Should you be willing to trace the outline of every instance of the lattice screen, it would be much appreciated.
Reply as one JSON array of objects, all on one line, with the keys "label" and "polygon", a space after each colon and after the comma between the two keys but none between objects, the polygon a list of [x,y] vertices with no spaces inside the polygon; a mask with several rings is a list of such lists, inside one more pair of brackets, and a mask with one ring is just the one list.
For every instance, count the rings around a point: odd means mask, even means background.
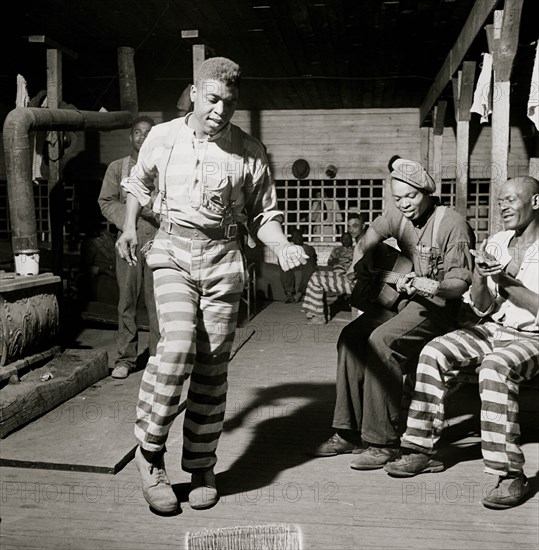
[{"label": "lattice screen", "polygon": [[[476,234],[476,239],[477,243],[481,243],[484,239],[488,237],[489,211],[489,198],[490,180],[486,179],[476,179],[468,182],[467,215],[467,219]],[[455,203],[455,192],[456,184],[455,180],[443,180],[440,194],[443,203],[447,206],[454,207]]]},{"label": "lattice screen", "polygon": [[[349,213],[360,212],[364,215],[369,223],[383,211],[384,187],[384,179],[347,179],[345,180],[277,180],[276,184],[279,208],[286,212],[284,228],[287,235],[294,227],[299,227],[303,230],[306,241],[335,243],[345,229]],[[486,179],[469,181],[468,207],[467,214],[469,222],[476,232],[478,243],[488,235],[489,193],[490,181]],[[38,239],[42,242],[50,242],[48,211],[47,181],[34,184]],[[88,207],[81,204],[75,188],[71,183],[66,183],[64,191],[65,197],[65,218],[66,222],[65,235],[76,239],[80,234],[72,235],[77,232],[76,221],[80,216],[79,209]],[[0,182],[0,239],[10,239],[10,232],[7,191],[6,182]],[[444,204],[454,207],[455,180],[443,180],[441,190],[441,196]],[[326,208],[324,212],[320,212],[321,197],[323,195]],[[100,226],[109,227],[103,217]]]},{"label": "lattice screen", "polygon": [[296,227],[300,227],[306,240],[310,242],[336,242],[345,230],[349,213],[363,213],[368,224],[383,211],[384,180],[361,179],[347,179],[345,180],[277,180],[276,184],[279,209],[283,210],[286,214],[284,229],[287,234]]}]

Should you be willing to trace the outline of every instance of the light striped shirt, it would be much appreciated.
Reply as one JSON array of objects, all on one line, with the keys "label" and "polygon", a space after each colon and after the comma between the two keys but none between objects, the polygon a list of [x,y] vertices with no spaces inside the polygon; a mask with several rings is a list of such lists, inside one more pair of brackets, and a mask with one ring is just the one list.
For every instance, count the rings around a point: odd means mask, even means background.
[{"label": "light striped shirt", "polygon": [[216,228],[230,222],[231,212],[235,222],[246,223],[251,233],[255,235],[261,225],[272,219],[282,220],[283,214],[277,210],[277,201],[275,187],[264,148],[261,142],[236,127],[229,124],[217,134],[202,140],[196,138],[194,130],[187,125],[188,116],[153,126],[140,150],[138,160],[129,177],[122,180],[122,187],[137,198],[140,204],[144,206],[149,202],[155,175],[158,176],[159,193],[153,208],[162,218],[187,227]]},{"label": "light striped shirt", "polygon": [[[471,300],[470,290],[464,296],[464,300],[469,303],[476,314],[482,317],[489,316],[501,325],[523,331],[534,332],[539,332],[539,311],[534,315],[526,309],[518,307],[509,300],[500,296],[498,286],[489,276],[486,284],[492,296],[492,305],[484,312],[477,310]],[[539,294],[539,239],[528,244],[520,263],[519,271],[516,277],[527,289]],[[486,251],[494,256],[504,269],[512,259],[508,249],[510,242],[514,235],[514,230],[496,232],[487,242]]]}]

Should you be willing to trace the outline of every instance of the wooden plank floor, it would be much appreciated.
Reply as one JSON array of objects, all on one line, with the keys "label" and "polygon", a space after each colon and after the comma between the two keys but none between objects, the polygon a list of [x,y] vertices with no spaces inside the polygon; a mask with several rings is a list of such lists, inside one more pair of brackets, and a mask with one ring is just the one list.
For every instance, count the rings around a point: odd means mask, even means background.
[{"label": "wooden plank floor", "polygon": [[[186,503],[189,477],[180,468],[181,438],[181,417],[175,423],[168,444],[167,469],[182,503],[180,515],[164,517],[152,513],[141,495],[139,477],[132,461],[116,475],[106,474],[2,467],[0,485],[1,527],[0,544],[1,550],[22,549],[88,550],[111,549],[184,549],[186,533],[209,528],[274,523],[297,523],[302,531],[304,549],[412,548],[536,549],[538,541],[539,483],[539,445],[536,429],[524,432],[524,448],[533,495],[523,506],[499,513],[485,509],[479,502],[492,485],[493,477],[483,474],[478,438],[472,434],[446,448],[445,454],[450,466],[444,473],[423,475],[403,481],[388,477],[383,471],[358,472],[349,468],[350,456],[314,459],[307,452],[329,435],[333,401],[337,337],[350,315],[343,313],[324,327],[306,325],[298,304],[272,303],[239,331],[256,330],[231,361],[225,430],[219,445],[218,482],[223,498],[212,510],[194,511]],[[110,333],[101,336],[91,333],[91,346],[111,345]]]}]

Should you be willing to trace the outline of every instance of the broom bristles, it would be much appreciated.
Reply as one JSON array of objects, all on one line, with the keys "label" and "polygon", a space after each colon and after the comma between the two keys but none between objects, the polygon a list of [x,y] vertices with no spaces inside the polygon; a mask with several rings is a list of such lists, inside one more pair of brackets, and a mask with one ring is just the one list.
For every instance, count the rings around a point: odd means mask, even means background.
[{"label": "broom bristles", "polygon": [[187,550],[301,550],[301,540],[299,527],[295,525],[281,524],[267,524],[265,525],[255,525],[239,526],[211,529],[187,534]]}]

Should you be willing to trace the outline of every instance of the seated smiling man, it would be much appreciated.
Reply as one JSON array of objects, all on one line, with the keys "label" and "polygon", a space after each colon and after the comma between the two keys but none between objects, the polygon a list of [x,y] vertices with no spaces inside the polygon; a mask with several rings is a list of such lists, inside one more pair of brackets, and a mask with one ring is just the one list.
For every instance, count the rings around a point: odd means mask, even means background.
[{"label": "seated smiling man", "polygon": [[[358,245],[361,259],[353,265],[358,275],[355,291],[360,284],[361,293],[368,297],[360,308],[363,314],[343,328],[338,339],[335,404],[332,426],[335,433],[311,452],[318,457],[328,457],[356,451],[349,467],[358,470],[381,469],[386,463],[397,456],[401,433],[401,405],[403,394],[403,375],[415,372],[420,351],[427,341],[453,330],[463,293],[468,290],[472,277],[473,260],[469,250],[475,246],[473,230],[456,211],[439,205],[433,194],[436,188],[434,180],[418,162],[397,157],[390,160],[390,188],[395,204],[372,222]],[[383,241],[394,237],[411,272],[399,273],[391,288],[396,297],[394,303],[386,308],[376,299],[381,293],[376,272],[376,252]],[[434,289],[429,293],[418,290],[418,280]]]},{"label": "seated smiling man", "polygon": [[523,471],[524,456],[519,446],[518,396],[520,383],[537,375],[539,371],[539,182],[530,177],[518,177],[507,181],[502,188],[498,202],[505,228],[483,243],[478,254],[468,298],[473,309],[485,321],[470,329],[458,330],[436,339],[424,347],[419,358],[414,393],[408,416],[406,433],[402,437],[402,456],[384,467],[391,476],[408,477],[422,473],[443,471],[444,465],[434,457],[434,448],[440,437],[444,414],[443,400],[446,388],[445,382],[454,376],[462,367],[478,367],[481,404],[481,441],[486,473],[499,476],[497,484],[482,501],[485,507],[497,509],[507,508],[520,504],[530,489]]}]

